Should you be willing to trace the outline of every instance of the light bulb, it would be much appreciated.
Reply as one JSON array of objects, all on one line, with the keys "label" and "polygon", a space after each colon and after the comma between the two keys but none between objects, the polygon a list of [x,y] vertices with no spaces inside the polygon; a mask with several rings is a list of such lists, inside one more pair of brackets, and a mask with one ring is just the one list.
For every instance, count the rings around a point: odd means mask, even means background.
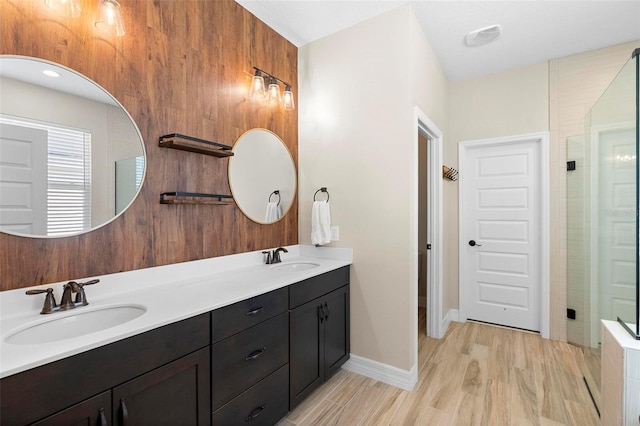
[{"label": "light bulb", "polygon": [[293,94],[289,85],[287,85],[284,92],[283,93],[283,106],[285,110],[291,110],[295,109],[295,104]]},{"label": "light bulb", "polygon": [[266,94],[264,79],[260,70],[256,70],[256,74],[253,76],[249,94],[251,98],[258,99],[265,98]]},{"label": "light bulb", "polygon": [[117,0],[100,0],[99,9],[99,16],[95,23],[96,28],[110,35],[120,37],[125,34],[124,22],[120,5]]},{"label": "light bulb", "polygon": [[275,105],[279,103],[281,98],[280,97],[280,89],[275,78],[273,78],[270,83],[268,89],[268,100],[271,105]]}]

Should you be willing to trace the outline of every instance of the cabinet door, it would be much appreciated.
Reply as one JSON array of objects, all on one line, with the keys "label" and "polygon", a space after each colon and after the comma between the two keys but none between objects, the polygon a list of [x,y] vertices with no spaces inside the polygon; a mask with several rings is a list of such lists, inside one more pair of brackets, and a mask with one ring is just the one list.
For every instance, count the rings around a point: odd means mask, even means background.
[{"label": "cabinet door", "polygon": [[326,318],[324,322],[324,381],[328,380],[348,359],[350,355],[350,329],[349,286],[345,286],[330,293],[323,298],[325,301],[323,305]]},{"label": "cabinet door", "polygon": [[38,426],[83,425],[88,425],[107,426],[112,424],[111,419],[111,392],[107,391],[95,396],[33,424]]},{"label": "cabinet door", "polygon": [[320,313],[321,311],[322,298],[317,298],[290,311],[290,410],[296,406],[318,387],[322,384],[324,372],[324,353],[322,349],[324,345],[323,327],[324,320]]},{"label": "cabinet door", "polygon": [[115,423],[123,426],[140,425],[210,425],[210,373],[209,348],[204,348],[154,370],[113,389],[113,416]]}]

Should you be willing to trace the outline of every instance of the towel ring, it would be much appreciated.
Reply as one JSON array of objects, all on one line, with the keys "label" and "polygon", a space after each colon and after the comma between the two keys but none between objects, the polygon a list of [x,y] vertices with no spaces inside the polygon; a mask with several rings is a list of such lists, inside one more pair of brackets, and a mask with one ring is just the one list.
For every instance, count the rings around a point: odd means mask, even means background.
[{"label": "towel ring", "polygon": [[278,190],[274,190],[269,196],[269,197],[268,201],[271,202],[271,198],[273,195],[277,195],[278,196],[278,200],[277,205],[279,206],[281,199],[280,195],[280,191]]},{"label": "towel ring", "polygon": [[329,199],[330,197],[326,187],[322,187],[314,193],[313,200],[316,201],[316,196],[318,192],[321,192],[326,193],[327,197],[326,203],[327,202],[329,202]]}]

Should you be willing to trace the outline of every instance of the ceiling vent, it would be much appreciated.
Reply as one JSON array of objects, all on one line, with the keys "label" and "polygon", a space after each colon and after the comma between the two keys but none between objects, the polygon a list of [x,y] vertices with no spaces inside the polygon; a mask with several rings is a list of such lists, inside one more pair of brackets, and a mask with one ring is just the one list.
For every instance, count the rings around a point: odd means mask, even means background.
[{"label": "ceiling vent", "polygon": [[485,45],[495,40],[499,37],[501,33],[501,29],[500,25],[494,25],[486,27],[467,33],[465,37],[465,44],[470,47],[475,47]]}]

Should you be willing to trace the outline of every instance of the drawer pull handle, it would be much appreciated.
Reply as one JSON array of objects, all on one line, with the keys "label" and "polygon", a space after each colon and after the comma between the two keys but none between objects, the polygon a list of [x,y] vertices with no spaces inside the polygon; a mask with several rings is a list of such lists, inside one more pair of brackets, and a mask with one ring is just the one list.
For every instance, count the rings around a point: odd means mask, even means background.
[{"label": "drawer pull handle", "polygon": [[329,308],[327,303],[325,301],[324,305],[325,317],[325,321],[328,321],[329,316],[330,312]]},{"label": "drawer pull handle", "polygon": [[326,317],[326,313],[325,313],[323,305],[321,303],[318,308],[318,313],[321,325],[323,323]]},{"label": "drawer pull handle", "polygon": [[262,406],[257,407],[245,418],[245,422],[247,422],[251,421],[259,416],[263,411],[265,407],[265,405],[260,405]]},{"label": "drawer pull handle", "polygon": [[245,313],[245,316],[254,316],[260,313],[263,309],[263,307],[256,307],[258,308],[254,308],[249,311]]},{"label": "drawer pull handle", "polygon": [[120,406],[121,422],[120,422],[122,426],[126,426],[128,422],[128,411],[125,398],[121,398],[120,401]]},{"label": "drawer pull handle", "polygon": [[104,408],[101,407],[99,410],[99,425],[102,426],[107,426],[107,421],[105,413]]},{"label": "drawer pull handle", "polygon": [[254,351],[246,357],[245,356],[245,361],[251,361],[256,359],[262,355],[266,350],[266,347],[261,348],[263,349],[259,349]]}]

